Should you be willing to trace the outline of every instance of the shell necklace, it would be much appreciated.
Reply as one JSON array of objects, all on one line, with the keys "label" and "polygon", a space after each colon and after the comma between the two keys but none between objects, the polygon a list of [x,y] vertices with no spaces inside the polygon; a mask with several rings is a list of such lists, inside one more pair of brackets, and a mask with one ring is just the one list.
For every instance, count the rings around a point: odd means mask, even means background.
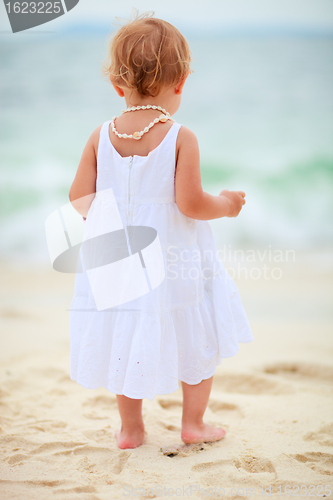
[{"label": "shell necklace", "polygon": [[146,133],[157,123],[161,122],[163,123],[170,119],[171,121],[172,119],[170,115],[166,110],[159,106],[153,105],[147,105],[145,106],[133,106],[126,109],[121,112],[123,113],[143,109],[152,109],[161,111],[163,113],[159,117],[154,119],[149,125],[139,132],[135,132],[129,135],[125,134],[121,134],[116,131],[115,124],[116,116],[113,117],[111,121],[111,129],[119,138],[132,139],[139,140]]}]

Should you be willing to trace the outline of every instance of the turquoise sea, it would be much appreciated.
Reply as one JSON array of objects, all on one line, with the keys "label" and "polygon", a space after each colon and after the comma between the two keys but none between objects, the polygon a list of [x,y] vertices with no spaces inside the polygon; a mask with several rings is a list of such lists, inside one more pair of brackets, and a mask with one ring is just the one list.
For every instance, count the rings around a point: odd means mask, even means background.
[{"label": "turquoise sea", "polygon": [[[333,228],[331,217],[333,205],[333,38],[316,36],[226,36],[219,38],[199,38],[192,34],[188,39],[192,50],[194,71],[186,83],[181,107],[174,118],[194,131],[198,135],[201,151],[202,179],[204,190],[216,195],[224,188],[245,190],[248,202],[237,219],[222,219],[210,221],[218,244],[241,248],[262,248],[308,250],[328,249],[332,246]],[[48,255],[44,227],[45,220],[50,213],[68,201],[68,192],[87,139],[96,127],[124,109],[124,103],[99,73],[107,41],[104,33],[52,34],[0,36],[2,59],[0,83],[1,87],[0,240],[0,257],[47,263]]]}]

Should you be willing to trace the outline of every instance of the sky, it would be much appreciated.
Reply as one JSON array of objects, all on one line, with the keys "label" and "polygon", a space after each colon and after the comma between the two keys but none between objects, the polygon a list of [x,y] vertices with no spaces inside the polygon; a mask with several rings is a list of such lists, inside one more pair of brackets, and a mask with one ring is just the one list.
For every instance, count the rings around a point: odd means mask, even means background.
[{"label": "sky", "polygon": [[[322,31],[333,31],[333,0],[204,0],[133,0],[122,0],[121,2],[113,0],[80,0],[77,6],[66,15],[53,21],[48,25],[49,29],[65,29],[75,24],[116,22],[116,15],[129,19],[133,7],[138,9],[140,13],[153,9],[156,17],[160,17],[181,27],[189,26],[195,29],[237,29],[249,27],[262,29],[266,27],[285,27],[289,28]],[[5,11],[4,2],[0,3],[0,30],[9,30],[10,26]],[[46,29],[46,25],[42,28]]]}]

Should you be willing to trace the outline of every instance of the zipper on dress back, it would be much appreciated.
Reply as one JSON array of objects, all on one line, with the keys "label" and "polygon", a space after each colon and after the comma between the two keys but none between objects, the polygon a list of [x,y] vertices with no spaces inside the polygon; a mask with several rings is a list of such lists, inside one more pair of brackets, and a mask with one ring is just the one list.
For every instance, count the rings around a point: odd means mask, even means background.
[{"label": "zipper on dress back", "polygon": [[128,225],[131,225],[131,213],[130,196],[130,183],[131,169],[133,161],[133,156],[131,156],[130,159],[129,165],[128,182]]}]

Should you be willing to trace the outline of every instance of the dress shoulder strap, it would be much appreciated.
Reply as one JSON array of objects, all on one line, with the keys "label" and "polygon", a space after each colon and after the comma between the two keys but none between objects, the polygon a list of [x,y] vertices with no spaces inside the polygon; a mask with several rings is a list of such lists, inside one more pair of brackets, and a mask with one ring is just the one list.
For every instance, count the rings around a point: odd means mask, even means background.
[{"label": "dress shoulder strap", "polygon": [[[174,122],[172,126],[169,130],[165,137],[165,142],[169,144],[168,145],[170,148],[170,143],[172,143],[176,144],[178,133],[182,125],[176,122]],[[163,140],[162,143],[164,142]]]},{"label": "dress shoulder strap", "polygon": [[100,131],[99,143],[98,152],[101,148],[102,151],[105,147],[108,147],[110,143],[109,132],[109,127],[110,121],[107,121],[103,123]]},{"label": "dress shoulder strap", "polygon": [[104,164],[107,163],[107,160],[110,149],[111,144],[109,136],[109,127],[110,121],[106,121],[101,126],[99,139],[97,155],[97,173],[104,168]]},{"label": "dress shoulder strap", "polygon": [[165,161],[170,161],[173,165],[174,170],[176,166],[176,147],[178,135],[180,129],[182,125],[176,122],[175,121],[162,141],[156,149],[156,154]]},{"label": "dress shoulder strap", "polygon": [[179,131],[182,125],[176,122],[174,122],[167,133],[164,138],[161,142],[157,147],[156,149],[164,150],[167,149],[170,151],[174,149],[176,146],[177,139]]}]

